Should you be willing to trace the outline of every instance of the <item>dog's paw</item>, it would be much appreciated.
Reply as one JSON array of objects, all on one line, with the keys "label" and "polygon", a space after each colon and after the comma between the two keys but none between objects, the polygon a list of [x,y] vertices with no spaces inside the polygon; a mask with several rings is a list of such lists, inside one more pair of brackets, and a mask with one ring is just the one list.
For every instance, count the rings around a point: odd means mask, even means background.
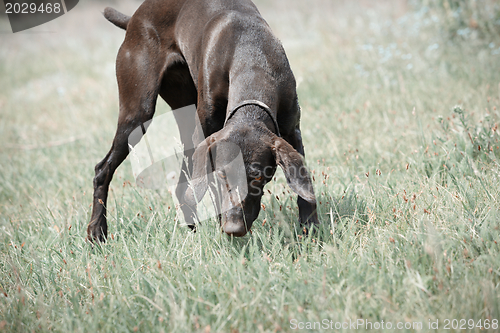
[{"label": "dog's paw", "polygon": [[90,223],[87,229],[87,236],[86,240],[93,246],[96,243],[104,243],[106,242],[107,234],[107,228],[103,228],[102,226],[97,223],[93,224],[94,223]]},{"label": "dog's paw", "polygon": [[187,224],[187,225],[192,232],[195,233],[196,233],[196,225],[194,224]]},{"label": "dog's paw", "polygon": [[299,224],[301,227],[302,231],[305,236],[309,235],[310,233],[314,234],[316,230],[318,230],[320,223],[319,219],[318,218],[316,213],[308,218],[306,222],[303,222],[299,217]]}]

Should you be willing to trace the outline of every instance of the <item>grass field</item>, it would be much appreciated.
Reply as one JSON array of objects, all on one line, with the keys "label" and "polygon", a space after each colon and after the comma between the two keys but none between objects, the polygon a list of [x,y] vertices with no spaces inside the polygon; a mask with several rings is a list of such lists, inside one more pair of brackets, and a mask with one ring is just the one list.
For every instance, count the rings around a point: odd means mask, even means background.
[{"label": "grass field", "polygon": [[[91,209],[93,167],[108,151],[116,126],[118,103],[114,61],[124,33],[101,18],[104,2],[82,2],[65,16],[25,33],[11,34],[6,19],[0,19],[0,180],[0,330],[12,332],[286,332],[303,326],[308,331],[341,331],[397,331],[406,332],[447,331],[497,332],[500,318],[500,134],[500,37],[493,34],[482,35],[475,25],[466,33],[451,35],[436,12],[415,9],[403,1],[338,1],[260,0],[255,2],[283,43],[297,79],[307,162],[314,176],[322,224],[317,233],[304,238],[297,224],[296,196],[291,194],[280,172],[262,201],[265,206],[249,235],[235,240],[221,234],[215,220],[204,224],[195,235],[179,222],[170,193],[137,188],[128,159],[118,170],[112,183],[108,205],[109,241],[100,248],[92,248],[84,240]],[[112,2],[112,6],[131,14],[139,2]],[[162,100],[157,115],[170,110]],[[344,323],[369,321],[355,328]]]}]

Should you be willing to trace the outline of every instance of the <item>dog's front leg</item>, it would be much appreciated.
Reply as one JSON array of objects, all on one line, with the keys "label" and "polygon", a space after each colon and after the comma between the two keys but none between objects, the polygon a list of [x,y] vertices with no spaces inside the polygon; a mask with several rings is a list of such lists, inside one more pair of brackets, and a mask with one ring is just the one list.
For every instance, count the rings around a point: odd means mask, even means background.
[{"label": "dog's front leg", "polygon": [[[312,203],[305,200],[301,197],[299,195],[297,199],[297,203],[299,210],[299,221],[300,225],[306,227],[306,232],[314,225],[316,226],[320,224],[317,214],[317,203],[315,202]],[[301,131],[298,125],[289,137],[285,139],[305,158],[305,154],[301,136]]]}]

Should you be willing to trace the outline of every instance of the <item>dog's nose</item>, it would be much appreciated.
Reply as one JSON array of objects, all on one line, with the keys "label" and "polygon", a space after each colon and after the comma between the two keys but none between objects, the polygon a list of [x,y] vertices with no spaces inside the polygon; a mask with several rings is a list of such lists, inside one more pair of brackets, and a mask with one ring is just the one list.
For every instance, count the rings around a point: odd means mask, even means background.
[{"label": "dog's nose", "polygon": [[247,231],[248,231],[243,221],[239,221],[235,222],[231,221],[226,221],[223,226],[223,230],[226,234],[231,235],[237,237],[241,237],[245,235],[246,235]]},{"label": "dog's nose", "polygon": [[222,229],[226,234],[238,237],[244,236],[248,231],[248,229],[244,221],[242,211],[241,209],[234,209],[229,211],[224,214],[223,225]]}]

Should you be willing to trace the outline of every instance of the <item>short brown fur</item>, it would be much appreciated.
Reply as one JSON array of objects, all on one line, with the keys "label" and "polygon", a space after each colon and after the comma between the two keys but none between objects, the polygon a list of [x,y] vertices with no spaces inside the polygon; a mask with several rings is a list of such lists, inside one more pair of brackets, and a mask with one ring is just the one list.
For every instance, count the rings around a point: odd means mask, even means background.
[{"label": "short brown fur", "polygon": [[[196,203],[195,198],[202,197],[208,187],[207,172],[209,153],[218,146],[217,154],[224,154],[221,142],[230,142],[240,147],[246,167],[257,165],[275,170],[278,165],[283,169],[289,185],[298,195],[299,219],[307,228],[319,222],[316,211],[316,200],[308,172],[292,172],[303,168],[304,150],[299,127],[300,115],[295,80],[283,48],[251,0],[225,0],[215,1],[193,0],[146,0],[131,18],[111,8],[106,8],[104,14],[109,21],[126,30],[125,39],[118,53],[116,65],[120,105],[117,130],[110,151],[95,168],[93,210],[87,232],[89,241],[105,241],[107,236],[106,207],[109,185],[115,170],[128,155],[128,137],[134,129],[153,118],[158,94],[174,109],[195,104],[205,138],[193,152],[187,152],[183,170],[194,175],[193,187],[187,187],[183,172],[176,191],[186,221],[194,230]],[[222,229],[229,235],[244,236],[259,214],[262,191],[251,191],[245,200],[219,215]],[[267,105],[275,117],[281,133],[279,138],[271,117],[256,105],[244,106],[224,125],[227,114],[241,102],[246,100],[257,100]],[[249,174],[247,178],[253,189],[262,189],[272,176],[258,181]],[[184,128],[180,139],[191,140],[195,128]],[[223,193],[222,204],[229,199]],[[183,119],[176,119],[179,124]]]}]

